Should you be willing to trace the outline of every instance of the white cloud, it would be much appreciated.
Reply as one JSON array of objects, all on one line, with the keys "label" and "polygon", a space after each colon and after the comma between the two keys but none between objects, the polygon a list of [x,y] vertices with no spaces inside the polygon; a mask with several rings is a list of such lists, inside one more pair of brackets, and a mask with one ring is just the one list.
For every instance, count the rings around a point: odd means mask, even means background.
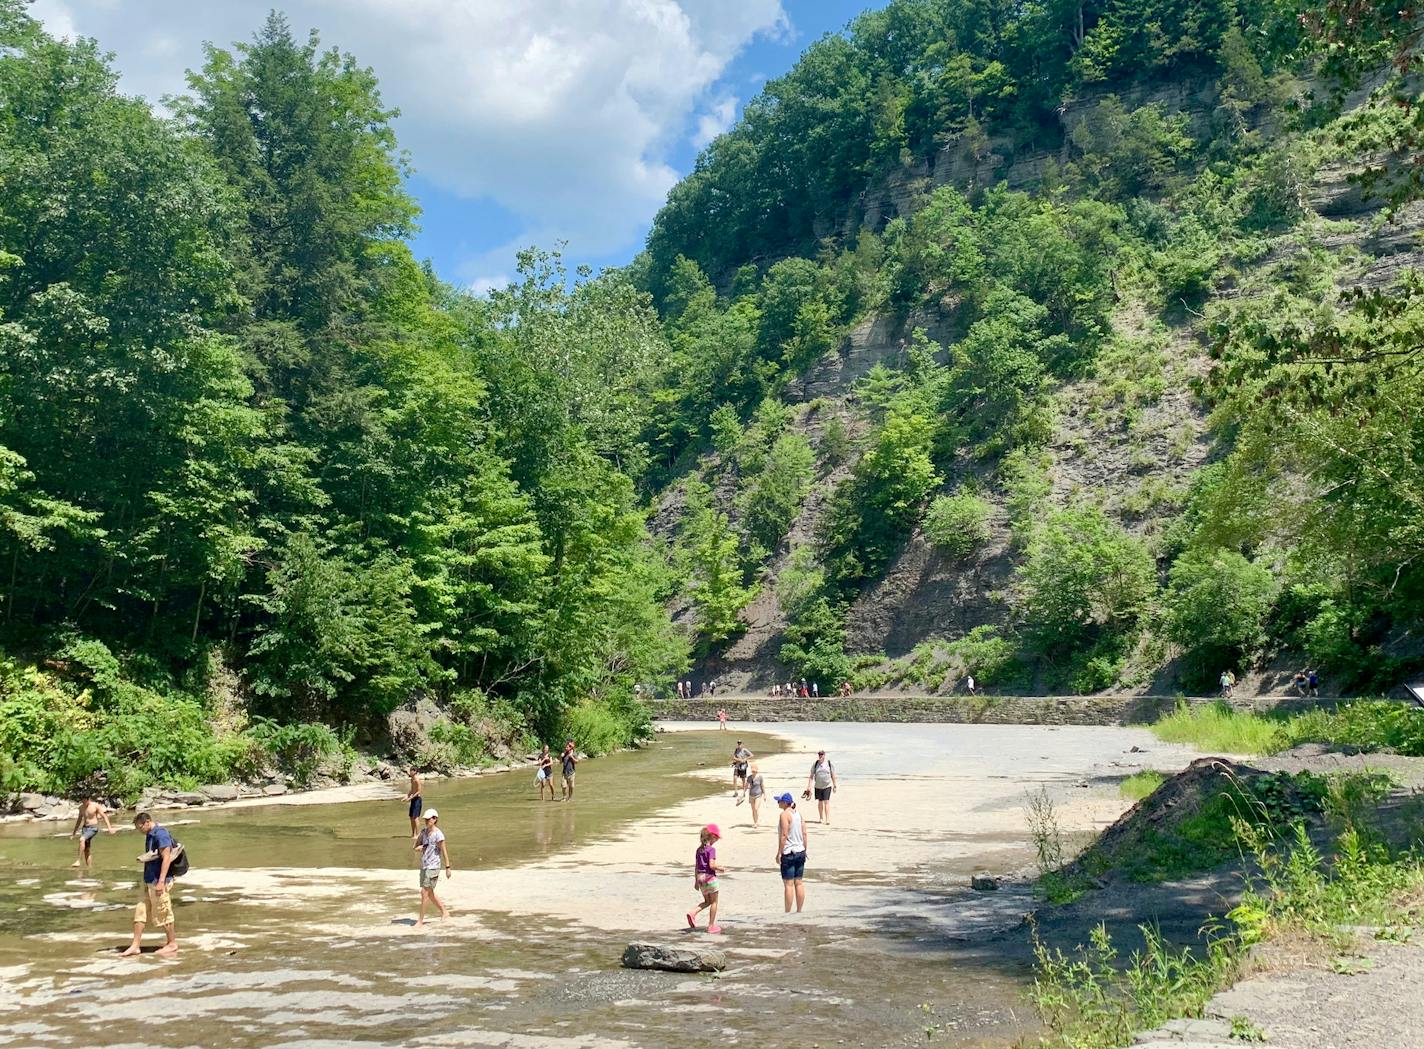
[{"label": "white cloud", "polygon": [[699,116],[696,129],[692,137],[693,144],[700,150],[731,127],[736,118],[738,100],[734,97],[723,97],[712,104],[710,109]]},{"label": "white cloud", "polygon": [[[780,0],[288,0],[282,7],[299,37],[314,25],[326,46],[340,46],[377,71],[386,103],[402,109],[397,131],[417,170],[440,187],[471,198],[488,197],[519,217],[526,227],[512,244],[566,240],[575,257],[626,249],[678,177],[665,158],[696,112],[697,137],[724,129],[736,102],[706,96],[740,48],[758,34],[783,34],[788,24]],[[184,89],[184,68],[200,66],[202,41],[225,46],[250,37],[264,19],[271,0],[40,0],[32,10],[56,34],[93,36],[116,55],[124,90],[154,99]],[[485,274],[507,271],[511,254],[502,247],[477,261]]]}]

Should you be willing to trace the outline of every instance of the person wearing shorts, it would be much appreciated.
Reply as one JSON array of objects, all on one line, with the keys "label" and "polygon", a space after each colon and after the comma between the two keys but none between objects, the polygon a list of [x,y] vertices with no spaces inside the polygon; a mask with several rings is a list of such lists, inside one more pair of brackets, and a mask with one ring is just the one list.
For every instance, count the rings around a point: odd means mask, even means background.
[{"label": "person wearing shorts", "polygon": [[171,898],[173,877],[169,869],[176,857],[176,843],[169,831],[157,824],[148,812],[139,812],[134,819],[134,826],[145,835],[145,854],[139,858],[144,862],[142,894],[134,909],[132,943],[121,955],[125,957],[135,956],[141,953],[141,939],[146,924],[153,923],[165,927],[166,943],[155,953],[165,956],[173,956],[178,952]]},{"label": "person wearing shorts", "polygon": [[757,765],[753,764],[750,768],[746,781],[747,787],[747,797],[750,803],[754,827],[759,827],[759,812],[760,804],[764,794],[764,781]]},{"label": "person wearing shorts", "polygon": [[820,750],[808,776],[807,793],[810,794],[813,790],[818,809],[818,822],[829,825],[830,803],[832,794],[837,788],[837,784],[834,767],[824,750]]},{"label": "person wearing shorts", "polygon": [[536,782],[538,786],[540,799],[542,800],[546,785],[548,789],[549,801],[555,800],[554,786],[552,778],[552,770],[553,760],[549,748],[546,743],[542,749],[538,763],[538,770],[536,774]]},{"label": "person wearing shorts", "polygon": [[561,756],[563,783],[563,792],[562,796],[564,800],[573,800],[577,759],[573,740],[567,740]]},{"label": "person wearing shorts", "polygon": [[805,821],[797,810],[792,795],[788,791],[775,798],[781,812],[778,821],[778,840],[775,861],[779,866],[784,890],[784,911],[790,913],[794,903],[796,912],[800,912],[804,905],[804,874],[807,851],[807,838]]},{"label": "person wearing shorts", "polygon": [[424,925],[427,903],[433,903],[439,909],[442,920],[449,917],[449,911],[436,893],[443,861],[444,876],[449,879],[451,871],[445,836],[438,826],[438,810],[431,808],[423,813],[425,828],[419,832],[414,847],[422,852],[419,880],[421,895],[417,925]]},{"label": "person wearing shorts", "polygon": [[743,741],[738,740],[732,754],[732,784],[734,797],[739,805],[743,799],[737,788],[745,789],[749,762],[753,755],[751,751],[744,746]]},{"label": "person wearing shorts", "polygon": [[421,783],[417,770],[414,766],[410,766],[407,770],[409,781],[406,797],[412,840],[416,839],[420,831],[419,822],[423,804]]},{"label": "person wearing shorts", "polygon": [[95,799],[85,798],[80,804],[71,837],[79,837],[78,856],[72,867],[81,867],[88,869],[92,867],[92,841],[99,832],[99,823],[101,819],[107,832],[112,835],[115,831],[109,819],[108,810]]}]

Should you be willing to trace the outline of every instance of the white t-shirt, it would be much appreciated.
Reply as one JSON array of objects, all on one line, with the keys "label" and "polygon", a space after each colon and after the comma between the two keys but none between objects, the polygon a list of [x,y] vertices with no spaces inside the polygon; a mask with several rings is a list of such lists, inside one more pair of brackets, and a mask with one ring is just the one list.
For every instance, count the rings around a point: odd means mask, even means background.
[{"label": "white t-shirt", "polygon": [[445,835],[438,827],[433,829],[421,829],[417,843],[423,847],[421,869],[440,869],[442,865],[439,845],[445,841]]}]

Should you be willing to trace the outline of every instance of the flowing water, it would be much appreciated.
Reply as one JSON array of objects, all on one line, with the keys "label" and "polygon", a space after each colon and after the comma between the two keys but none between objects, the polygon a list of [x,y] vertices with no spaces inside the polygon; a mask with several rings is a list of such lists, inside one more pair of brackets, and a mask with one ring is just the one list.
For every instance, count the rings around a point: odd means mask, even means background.
[{"label": "flowing water", "polygon": [[[648,749],[581,764],[574,802],[540,802],[527,773],[427,783],[426,802],[439,807],[455,873],[440,885],[453,917],[415,929],[416,861],[401,800],[220,809],[158,814],[189,850],[194,869],[174,890],[181,952],[175,959],[117,957],[128,937],[142,841],[132,831],[96,838],[93,874],[71,872],[72,846],[56,823],[15,825],[0,830],[0,1046],[507,1046],[525,1049],[656,1049],[754,1043],[759,1046],[1009,1045],[1033,1026],[1021,992],[1030,976],[1023,950],[975,949],[986,933],[1014,929],[1032,902],[1020,891],[973,894],[963,887],[970,871],[1017,867],[1028,858],[1021,808],[1025,789],[1041,783],[1067,798],[1103,761],[1151,738],[1135,730],[836,724],[777,726],[778,736],[744,733],[772,789],[802,789],[814,739],[829,748],[841,778],[829,828],[810,825],[807,913],[786,917],[774,867],[774,806],[753,829],[748,805],[733,805],[725,775],[733,734],[705,730],[662,733]],[[698,826],[711,818],[723,825],[723,937],[688,932],[681,913],[694,902],[690,864]],[[731,965],[720,977],[634,972],[618,967],[623,946],[632,940],[721,946]],[[1101,824],[1123,806],[1100,788],[1095,810],[1064,808],[1066,823]]]}]

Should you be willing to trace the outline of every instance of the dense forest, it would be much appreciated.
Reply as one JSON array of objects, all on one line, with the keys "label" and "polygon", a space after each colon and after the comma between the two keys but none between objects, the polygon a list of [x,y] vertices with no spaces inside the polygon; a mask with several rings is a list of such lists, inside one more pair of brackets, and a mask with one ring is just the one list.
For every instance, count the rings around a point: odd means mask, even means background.
[{"label": "dense forest", "polygon": [[[1417,273],[1374,281],[1309,203],[1317,172],[1339,164],[1398,219],[1418,195],[1411,30],[1398,13],[1358,2],[1307,12],[1270,0],[1151,0],[1018,4],[992,0],[897,0],[818,42],[707,149],[657,217],[644,252],[625,270],[567,273],[560,256],[530,248],[513,285],[480,298],[442,282],[406,246],[418,218],[388,109],[368,68],[271,15],[248,43],[209,49],[164,113],[121,94],[100,42],[51,39],[15,0],[0,3],[0,790],[94,787],[129,796],[151,782],[208,782],[382,738],[385,714],[419,696],[445,710],[418,762],[436,767],[479,761],[492,739],[572,734],[592,750],[637,739],[649,716],[634,692],[715,662],[746,629],[749,603],[771,594],[782,618],[774,672],[883,685],[886,653],[854,651],[846,616],[914,537],[965,565],[1006,529],[1009,569],[993,617],[915,654],[922,685],[943,688],[969,663],[1002,685],[1087,691],[1133,684],[1169,665],[1189,689],[1219,670],[1298,651],[1349,689],[1386,689],[1419,660],[1424,493]],[[1069,391],[1090,380],[1112,425],[1130,433],[1173,385],[1188,389],[1210,451],[1182,484],[1056,493],[1054,455]],[[937,317],[828,407],[793,392],[867,317]],[[994,175],[996,158],[1039,157],[1017,189]],[[1163,91],[1182,84],[1210,103],[1189,114]],[[1174,371],[1163,362],[1189,343],[1205,366]]]}]

